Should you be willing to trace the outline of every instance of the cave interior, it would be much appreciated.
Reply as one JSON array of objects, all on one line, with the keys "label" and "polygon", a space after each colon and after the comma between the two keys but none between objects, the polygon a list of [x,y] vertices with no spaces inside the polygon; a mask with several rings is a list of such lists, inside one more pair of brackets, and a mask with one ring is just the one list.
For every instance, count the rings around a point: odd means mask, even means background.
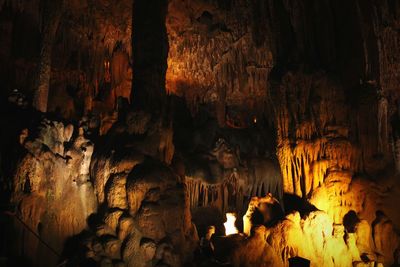
[{"label": "cave interior", "polygon": [[400,134],[400,0],[32,0],[0,0],[0,193],[0,266],[9,267],[97,266],[102,267],[181,267],[303,267],[392,267],[400,266]]}]

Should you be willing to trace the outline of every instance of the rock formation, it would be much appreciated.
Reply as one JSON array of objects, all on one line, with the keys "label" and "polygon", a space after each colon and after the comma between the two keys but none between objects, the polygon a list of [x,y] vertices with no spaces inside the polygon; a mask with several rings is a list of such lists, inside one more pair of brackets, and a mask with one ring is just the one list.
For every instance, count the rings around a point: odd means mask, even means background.
[{"label": "rock formation", "polygon": [[[154,266],[151,264],[168,264],[168,266],[181,266],[190,259],[198,239],[196,229],[191,221],[190,206],[187,191],[179,176],[167,167],[157,160],[153,160],[136,149],[135,142],[131,145],[127,144],[110,148],[106,147],[96,153],[91,169],[94,180],[94,186],[98,201],[102,204],[104,212],[99,213],[100,219],[99,223],[93,226],[95,233],[92,240],[98,240],[104,246],[100,252],[95,250],[92,243],[87,245],[88,252],[85,257],[101,262],[106,259],[115,259],[129,266]],[[115,243],[115,248],[107,252],[107,247]]]},{"label": "rock formation", "polygon": [[[11,260],[19,258],[29,261],[19,265],[53,266],[59,261],[68,265],[135,266],[289,266],[290,262],[302,258],[312,266],[388,266],[399,264],[400,216],[396,205],[400,199],[400,107],[399,103],[400,33],[400,6],[397,0],[221,0],[19,1],[0,1],[0,79],[4,88],[1,92],[0,173],[1,205],[9,216],[0,222],[15,240],[9,250],[0,247],[0,257],[4,254]],[[223,226],[226,213],[236,213],[239,233],[225,236]]]},{"label": "rock formation", "polygon": [[75,130],[71,124],[65,125],[61,122],[43,120],[36,132],[29,132],[20,139],[26,150],[25,155],[19,163],[17,170],[13,178],[13,202],[17,207],[14,221],[16,232],[16,241],[27,253],[35,265],[43,265],[56,264],[64,248],[64,241],[69,237],[76,234],[85,229],[88,216],[97,210],[97,202],[95,198],[93,187],[90,181],[89,168],[93,151],[93,144],[84,137],[82,130]]}]

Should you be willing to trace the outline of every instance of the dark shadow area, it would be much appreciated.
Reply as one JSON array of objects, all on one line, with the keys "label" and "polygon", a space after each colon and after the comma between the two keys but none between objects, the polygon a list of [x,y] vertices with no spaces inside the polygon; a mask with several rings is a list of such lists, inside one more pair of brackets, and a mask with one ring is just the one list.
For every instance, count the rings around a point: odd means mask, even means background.
[{"label": "dark shadow area", "polygon": [[215,235],[211,238],[211,242],[213,243],[215,249],[214,252],[215,258],[218,262],[223,264],[219,266],[234,266],[230,264],[229,265],[231,252],[235,250],[242,242],[245,238],[245,236],[237,234],[233,234],[235,235],[225,236],[219,236]]},{"label": "dark shadow area", "polygon": [[198,233],[198,234],[200,238],[205,236],[208,227],[212,225],[215,226],[215,234],[218,235],[224,235],[225,233],[225,229],[223,225],[223,224],[226,219],[225,217],[218,209],[210,207],[200,207],[198,208],[193,210],[192,213],[192,220],[196,226]]},{"label": "dark shadow area", "polygon": [[310,212],[318,210],[317,208],[306,200],[301,198],[298,196],[291,194],[289,194],[285,193],[283,198],[284,200],[285,213],[286,215],[291,213],[297,210],[300,214],[302,218],[303,217],[309,214]]},{"label": "dark shadow area", "polygon": [[264,220],[262,224],[266,226],[267,227],[272,227],[278,223],[283,219],[285,215],[280,204],[278,203],[271,204],[269,203],[263,203],[263,204],[260,208],[263,215]]},{"label": "dark shadow area", "polygon": [[88,250],[87,246],[85,246],[85,240],[87,244],[93,239],[93,235],[90,231],[84,230],[79,234],[68,238],[64,244],[64,248],[62,254],[62,259],[66,261],[66,266],[83,266],[88,267],[97,266],[95,261],[91,259],[85,257]]},{"label": "dark shadow area", "polygon": [[343,218],[343,224],[345,228],[348,233],[354,233],[356,225],[360,222],[360,220],[357,215],[355,211],[354,210],[350,210]]},{"label": "dark shadow area", "polygon": [[292,257],[294,258],[289,258],[289,267],[309,267],[310,265],[310,261],[307,259],[299,257]]},{"label": "dark shadow area", "polygon": [[87,223],[90,229],[95,229],[100,225],[102,224],[103,220],[103,214],[98,212],[99,213],[91,214],[87,219]]}]

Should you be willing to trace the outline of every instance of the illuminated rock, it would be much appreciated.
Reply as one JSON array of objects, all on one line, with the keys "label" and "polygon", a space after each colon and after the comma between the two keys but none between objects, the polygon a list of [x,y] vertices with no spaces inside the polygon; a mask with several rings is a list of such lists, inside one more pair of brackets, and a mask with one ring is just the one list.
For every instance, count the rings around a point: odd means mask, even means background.
[{"label": "illuminated rock", "polygon": [[366,220],[361,220],[360,222],[355,225],[355,227],[356,245],[359,251],[361,260],[366,261],[376,261],[376,256],[374,253],[374,246],[372,238],[371,227]]},{"label": "illuminated rock", "polygon": [[[125,148],[119,148],[106,151],[99,150],[98,152],[95,152],[95,156],[91,165],[91,172],[93,179],[94,186],[95,190],[99,203],[103,203],[106,199],[106,184],[111,183],[110,176],[114,175],[114,176],[123,178],[124,174],[126,178],[126,176],[134,166],[142,162],[144,158],[143,155],[133,150],[129,150]],[[115,197],[110,195],[111,199]],[[100,154],[97,157],[96,153]]]},{"label": "illuminated rock", "polygon": [[[286,218],[269,228],[262,226],[254,226],[249,238],[239,243],[232,251],[231,259],[234,266],[261,266],[288,266],[290,258],[297,257],[301,257],[310,260],[312,266],[352,266],[353,262],[360,259],[353,258],[351,250],[351,244],[358,254],[358,249],[355,245],[355,241],[351,242],[350,238],[345,242],[345,234],[343,226],[333,225],[332,221],[326,213],[318,211],[311,213],[304,218],[300,218],[299,213],[290,214]],[[249,262],[245,263],[245,256],[247,252],[249,257],[247,258]]]},{"label": "illuminated rock", "polygon": [[[38,136],[29,135],[24,140],[23,144],[28,153],[24,156],[18,166],[13,182],[14,187],[13,202],[19,206],[17,216],[32,229],[48,244],[60,254],[66,239],[81,232],[86,226],[87,217],[97,210],[97,203],[89,174],[89,167],[93,151],[93,144],[85,138],[81,130],[72,138],[74,126],[52,121],[44,120],[38,130]],[[28,248],[30,258],[39,264],[49,264],[56,261],[58,256],[51,252],[31,234],[23,241]],[[18,231],[27,231],[19,224],[14,225]]]},{"label": "illuminated rock", "polygon": [[[309,260],[312,266],[372,266],[386,264],[390,266],[393,262],[393,256],[398,246],[398,237],[393,232],[390,222],[380,213],[374,224],[376,231],[376,235],[371,232],[371,227],[366,220],[345,220],[346,228],[341,224],[335,224],[329,215],[322,211],[313,211],[303,217],[297,212],[292,213],[269,227],[252,224],[248,239],[232,241],[234,245],[229,249],[230,253],[229,260],[235,266],[288,266],[289,260],[294,257],[301,257]],[[244,232],[248,231],[248,218],[244,215]],[[255,197],[249,205],[249,212],[254,206]],[[381,253],[375,249],[374,242],[379,244]],[[381,240],[390,240],[390,243],[379,243]],[[391,237],[381,237],[390,233]],[[215,242],[215,246],[221,245]],[[391,255],[388,257],[383,255]]]},{"label": "illuminated rock", "polygon": [[279,256],[268,242],[266,242],[266,238],[268,234],[268,230],[263,226],[255,227],[254,231],[251,237],[239,243],[230,256],[233,266],[237,267],[242,266],[248,267],[253,266],[275,266],[279,267],[284,266],[279,258]]}]

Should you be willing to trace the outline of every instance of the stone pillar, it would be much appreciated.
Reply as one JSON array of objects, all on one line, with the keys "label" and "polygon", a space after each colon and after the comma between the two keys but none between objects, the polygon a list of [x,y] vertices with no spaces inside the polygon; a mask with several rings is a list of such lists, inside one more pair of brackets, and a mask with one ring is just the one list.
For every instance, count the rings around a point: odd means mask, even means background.
[{"label": "stone pillar", "polygon": [[167,67],[168,43],[167,32],[165,22],[168,5],[168,0],[135,0],[133,4],[132,36],[133,66],[133,77],[131,97],[131,103],[135,109],[148,111],[152,113],[157,113],[163,109],[166,95],[165,88],[165,76]]},{"label": "stone pillar", "polygon": [[50,81],[51,71],[51,63],[52,51],[53,45],[58,27],[63,11],[63,0],[43,0],[42,3],[43,4],[42,15],[41,47],[39,63],[38,64],[38,74],[36,86],[34,94],[33,103],[33,107],[42,112],[47,112],[47,107]]}]

